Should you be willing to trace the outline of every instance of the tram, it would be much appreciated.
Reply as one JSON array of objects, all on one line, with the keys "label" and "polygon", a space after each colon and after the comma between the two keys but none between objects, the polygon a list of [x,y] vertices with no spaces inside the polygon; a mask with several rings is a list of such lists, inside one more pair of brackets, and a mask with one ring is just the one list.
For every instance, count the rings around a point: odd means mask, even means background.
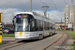
[{"label": "tram", "polygon": [[26,40],[39,39],[43,39],[43,37],[51,35],[54,33],[55,33],[55,28],[54,30],[55,24],[55,22],[44,16],[35,12],[20,12],[16,13],[13,19],[13,23],[15,30],[15,39],[18,40]]}]

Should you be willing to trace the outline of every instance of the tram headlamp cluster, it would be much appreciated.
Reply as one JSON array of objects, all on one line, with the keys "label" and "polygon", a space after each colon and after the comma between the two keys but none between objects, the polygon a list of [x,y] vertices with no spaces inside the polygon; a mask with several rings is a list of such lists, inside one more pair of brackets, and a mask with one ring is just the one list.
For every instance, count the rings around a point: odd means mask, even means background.
[{"label": "tram headlamp cluster", "polygon": [[16,18],[27,17],[27,15],[17,15]]}]

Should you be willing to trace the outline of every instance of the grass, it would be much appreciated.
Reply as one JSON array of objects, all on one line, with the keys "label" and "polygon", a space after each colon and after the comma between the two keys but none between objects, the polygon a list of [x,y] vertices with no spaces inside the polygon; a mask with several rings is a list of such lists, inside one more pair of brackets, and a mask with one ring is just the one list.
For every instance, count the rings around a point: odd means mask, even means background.
[{"label": "grass", "polygon": [[0,43],[0,45],[2,45],[6,43],[4,42],[2,43]]},{"label": "grass", "polygon": [[[15,35],[13,34],[3,34],[2,37],[15,37]],[[2,42],[1,44],[0,42],[0,45],[6,44],[4,43],[6,42]]]},{"label": "grass", "polygon": [[[64,31],[71,34],[74,40],[75,40],[75,33],[71,31]],[[72,50],[75,50],[75,48],[75,44],[72,44],[72,45],[74,48],[74,49],[70,49]]]},{"label": "grass", "polygon": [[71,45],[74,46],[74,49],[70,49],[72,50],[75,50],[75,45],[75,44]]},{"label": "grass", "polygon": [[3,34],[2,37],[15,37],[15,35],[13,34]]},{"label": "grass", "polygon": [[75,33],[71,31],[64,31],[71,34],[74,40],[75,40]]}]

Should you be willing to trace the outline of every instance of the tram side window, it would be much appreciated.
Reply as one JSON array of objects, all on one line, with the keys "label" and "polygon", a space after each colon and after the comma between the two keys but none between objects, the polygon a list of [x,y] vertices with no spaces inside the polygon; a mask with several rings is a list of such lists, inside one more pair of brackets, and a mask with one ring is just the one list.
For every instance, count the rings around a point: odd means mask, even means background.
[{"label": "tram side window", "polygon": [[53,30],[54,30],[53,26],[51,26],[50,29]]},{"label": "tram side window", "polygon": [[48,27],[47,27],[49,31],[49,21],[48,23]]},{"label": "tram side window", "polygon": [[37,31],[37,20],[35,18],[35,31]]},{"label": "tram side window", "polygon": [[45,30],[49,30],[49,23],[48,22],[44,23],[46,24]]},{"label": "tram side window", "polygon": [[38,31],[42,31],[43,29],[43,22],[40,20],[36,20],[36,24],[34,25],[36,25],[35,30]]},{"label": "tram side window", "polygon": [[41,22],[41,30],[39,31],[43,31],[43,21],[39,21]]},{"label": "tram side window", "polygon": [[52,31],[52,26],[50,28]]},{"label": "tram side window", "polygon": [[44,20],[44,30],[46,30],[46,22]]},{"label": "tram side window", "polygon": [[39,32],[40,30],[40,20],[37,20],[37,28]]},{"label": "tram side window", "polygon": [[51,25],[49,22],[49,30]]},{"label": "tram side window", "polygon": [[55,25],[53,23],[53,30],[55,30]]},{"label": "tram side window", "polygon": [[49,21],[47,25],[48,25],[47,27],[49,31],[49,23]]}]

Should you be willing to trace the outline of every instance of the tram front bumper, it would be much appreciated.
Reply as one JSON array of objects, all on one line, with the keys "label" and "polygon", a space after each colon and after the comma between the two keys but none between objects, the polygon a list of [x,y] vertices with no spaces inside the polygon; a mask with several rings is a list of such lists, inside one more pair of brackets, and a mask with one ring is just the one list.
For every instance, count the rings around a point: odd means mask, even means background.
[{"label": "tram front bumper", "polygon": [[38,39],[38,37],[31,37],[27,38],[15,38],[15,40],[29,40]]},{"label": "tram front bumper", "polygon": [[38,39],[38,36],[34,36],[34,34],[33,33],[29,33],[27,32],[26,34],[26,32],[21,35],[20,34],[19,32],[15,32],[15,39],[18,40],[27,40]]}]

